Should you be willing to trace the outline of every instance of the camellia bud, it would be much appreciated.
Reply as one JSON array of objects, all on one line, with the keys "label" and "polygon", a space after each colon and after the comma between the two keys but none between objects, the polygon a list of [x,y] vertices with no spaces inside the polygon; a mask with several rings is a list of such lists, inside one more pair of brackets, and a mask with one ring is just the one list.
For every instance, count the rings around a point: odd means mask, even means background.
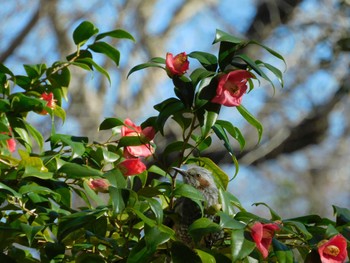
[{"label": "camellia bud", "polygon": [[186,72],[189,68],[189,63],[188,58],[185,52],[183,52],[173,57],[173,54],[169,53],[167,53],[166,58],[166,69],[167,73],[171,79],[174,76],[181,76],[186,73]]},{"label": "camellia bud", "polygon": [[109,189],[110,183],[105,179],[100,178],[98,179],[90,179],[88,182],[89,187],[93,190],[97,192],[106,193],[108,192],[108,187]]},{"label": "camellia bud", "polygon": [[[54,96],[52,92],[51,91],[48,95],[45,91],[41,96],[40,99],[47,101],[47,102],[46,106],[52,109],[54,109],[56,106],[56,99],[55,101]],[[39,114],[44,115],[48,114],[48,112],[47,111],[43,109]]]}]

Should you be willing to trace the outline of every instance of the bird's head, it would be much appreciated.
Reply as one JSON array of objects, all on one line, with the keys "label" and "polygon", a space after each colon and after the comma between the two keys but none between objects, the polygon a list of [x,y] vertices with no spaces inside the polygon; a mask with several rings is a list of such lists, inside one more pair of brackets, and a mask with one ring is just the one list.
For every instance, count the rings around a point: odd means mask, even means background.
[{"label": "bird's head", "polygon": [[202,192],[202,193],[207,200],[209,205],[214,205],[212,204],[217,203],[218,197],[218,189],[215,183],[212,173],[208,170],[202,167],[198,166],[191,166],[189,169],[185,170],[178,168],[174,167],[173,169],[177,171],[183,176],[184,182],[191,185],[195,188]]}]

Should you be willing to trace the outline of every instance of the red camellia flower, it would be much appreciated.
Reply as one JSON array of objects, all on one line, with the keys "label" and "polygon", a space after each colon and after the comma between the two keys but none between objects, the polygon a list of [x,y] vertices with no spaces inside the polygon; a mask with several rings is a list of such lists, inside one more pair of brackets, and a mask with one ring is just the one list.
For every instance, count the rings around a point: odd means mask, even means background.
[{"label": "red camellia flower", "polygon": [[[56,99],[55,101],[54,96],[52,92],[51,91],[48,95],[45,91],[41,96],[40,99],[47,101],[47,102],[46,106],[52,109],[54,109],[56,105]],[[45,115],[49,113],[45,110],[43,110],[38,114]]]},{"label": "red camellia flower", "polygon": [[100,179],[90,179],[88,182],[89,187],[93,190],[97,192],[107,193],[109,188],[110,184],[106,179],[98,178]]},{"label": "red camellia flower", "polygon": [[166,70],[169,76],[170,77],[177,76],[181,76],[186,73],[186,72],[189,68],[189,63],[188,58],[185,52],[183,52],[173,57],[173,53],[167,53],[166,56]]},{"label": "red camellia flower", "polygon": [[345,238],[340,234],[339,234],[329,239],[331,240],[325,240],[320,242],[318,246],[318,251],[322,263],[340,263],[345,262],[345,261],[347,257],[347,242]]},{"label": "red camellia flower", "polygon": [[139,174],[143,172],[147,169],[145,164],[137,158],[133,158],[131,159],[127,159],[121,162],[118,166],[124,176],[129,176]]},{"label": "red camellia flower", "polygon": [[[125,125],[121,128],[121,136],[139,136],[146,139],[150,141],[154,138],[155,134],[155,131],[153,127],[146,127],[146,128],[142,130],[143,129],[139,126],[135,125],[130,119],[126,119],[124,122]],[[124,157],[128,158],[143,157],[147,157],[153,154],[154,153],[154,149],[151,144],[148,143],[146,144],[135,146],[126,146],[124,149]]]},{"label": "red camellia flower", "polygon": [[216,91],[216,95],[211,101],[214,103],[216,103],[231,107],[234,106],[239,106],[241,103],[243,94],[247,91],[247,83],[248,79],[255,77],[251,73],[245,70],[235,70],[223,75],[219,78],[219,82]]},{"label": "red camellia flower", "polygon": [[274,237],[275,231],[279,230],[281,228],[276,224],[271,223],[267,224],[263,224],[259,222],[256,222],[251,228],[251,235],[255,243],[257,248],[261,253],[264,259],[268,256],[268,250],[272,242],[272,238]]},{"label": "red camellia flower", "polygon": [[16,143],[15,139],[11,138],[7,140],[6,140],[8,149],[12,154],[16,149]]}]

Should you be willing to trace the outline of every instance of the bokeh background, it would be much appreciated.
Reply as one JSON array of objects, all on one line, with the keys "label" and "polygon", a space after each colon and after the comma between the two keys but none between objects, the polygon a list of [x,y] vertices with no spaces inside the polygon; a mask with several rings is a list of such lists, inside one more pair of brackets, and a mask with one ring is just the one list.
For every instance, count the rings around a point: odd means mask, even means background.
[{"label": "bokeh background", "polygon": [[[118,28],[126,29],[136,38],[136,44],[126,40],[112,42],[121,52],[121,63],[119,68],[101,56],[96,60],[111,73],[112,85],[98,73],[86,73],[78,69],[74,69],[69,99],[64,105],[69,117],[64,124],[58,124],[58,130],[63,133],[88,136],[93,140],[103,140],[105,135],[97,132],[98,124],[106,117],[130,118],[138,123],[155,114],[153,105],[173,95],[172,84],[161,69],[148,69],[135,73],[127,80],[126,75],[132,67],[153,57],[165,57],[166,52],[174,53],[195,51],[218,52],[218,45],[211,45],[217,28],[242,38],[255,39],[276,50],[286,58],[287,67],[258,48],[251,48],[246,51],[256,59],[266,60],[285,71],[285,85],[283,89],[277,88],[275,94],[270,86],[264,82],[243,99],[243,105],[261,121],[265,129],[261,144],[257,145],[257,132],[241,119],[234,108],[224,108],[221,116],[240,128],[249,143],[242,153],[234,142],[240,164],[240,173],[230,184],[230,190],[251,211],[266,215],[267,208],[251,206],[254,202],[266,202],[284,217],[295,217],[310,213],[317,213],[324,216],[332,216],[332,204],[350,208],[350,93],[350,0],[232,0],[103,0],[0,0],[0,61],[17,74],[24,74],[22,64],[52,63],[63,59],[75,50],[72,38],[73,29],[84,20],[92,21],[102,32]],[[235,173],[232,161],[220,142],[214,144],[207,154],[231,176]],[[50,121],[46,118],[33,114],[28,118],[49,135]],[[167,139],[178,136],[170,124],[167,130]],[[158,143],[166,145],[168,140],[163,140]],[[196,66],[195,61],[190,61],[192,67]]]}]

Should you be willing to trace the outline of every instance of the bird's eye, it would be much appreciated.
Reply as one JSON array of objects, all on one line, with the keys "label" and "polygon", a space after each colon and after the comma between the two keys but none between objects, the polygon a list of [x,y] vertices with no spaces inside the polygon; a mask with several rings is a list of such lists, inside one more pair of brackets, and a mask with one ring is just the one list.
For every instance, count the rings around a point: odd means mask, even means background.
[{"label": "bird's eye", "polygon": [[196,174],[196,177],[199,178],[202,176],[200,174]]}]

